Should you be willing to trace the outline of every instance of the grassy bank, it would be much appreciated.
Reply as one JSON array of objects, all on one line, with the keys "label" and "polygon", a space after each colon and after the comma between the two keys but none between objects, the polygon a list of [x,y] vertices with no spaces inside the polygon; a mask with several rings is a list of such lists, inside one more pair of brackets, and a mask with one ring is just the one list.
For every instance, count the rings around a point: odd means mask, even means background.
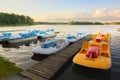
[{"label": "grassy bank", "polygon": [[8,61],[0,57],[0,79],[6,77],[10,76],[16,73],[23,71],[22,69],[15,66],[15,64]]}]

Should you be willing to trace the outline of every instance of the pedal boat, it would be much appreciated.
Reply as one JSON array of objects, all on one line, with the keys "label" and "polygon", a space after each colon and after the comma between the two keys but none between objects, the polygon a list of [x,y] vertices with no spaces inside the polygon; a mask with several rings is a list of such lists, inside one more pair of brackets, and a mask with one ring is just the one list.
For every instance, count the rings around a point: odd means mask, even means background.
[{"label": "pedal boat", "polygon": [[56,53],[61,50],[65,48],[69,45],[69,42],[65,39],[56,39],[58,40],[53,40],[45,42],[39,46],[36,47],[32,49],[32,52],[36,54],[48,55]]},{"label": "pedal boat", "polygon": [[82,47],[80,51],[77,53],[73,59],[73,63],[83,66],[91,68],[102,69],[104,69],[105,70],[110,68],[112,64],[111,59],[110,49],[110,45],[106,42],[102,42],[100,43],[92,41],[88,42],[84,42]]},{"label": "pedal boat", "polygon": [[68,34],[66,38],[68,42],[72,43],[77,41],[85,37],[87,34],[80,32],[79,31],[76,35]]},{"label": "pedal boat", "polygon": [[93,41],[102,42],[100,41],[104,42],[108,42],[109,44],[110,40],[110,33],[102,34],[104,33],[99,32],[99,33],[92,36],[92,39]]}]

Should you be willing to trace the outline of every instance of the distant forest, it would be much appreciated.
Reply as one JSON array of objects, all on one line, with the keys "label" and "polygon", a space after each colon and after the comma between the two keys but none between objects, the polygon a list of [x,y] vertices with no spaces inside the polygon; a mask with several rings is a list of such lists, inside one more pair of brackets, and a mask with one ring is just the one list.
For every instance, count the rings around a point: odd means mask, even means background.
[{"label": "distant forest", "polygon": [[11,13],[12,14],[6,13],[4,13],[0,12],[0,24],[1,26],[8,25],[30,25],[34,23],[34,21],[31,17],[22,15],[15,14]]},{"label": "distant forest", "polygon": [[34,21],[31,17],[22,15],[15,14],[11,13],[12,14],[6,13],[4,13],[0,12],[0,26],[12,26],[27,25],[120,25],[120,22],[96,22],[82,21],[76,21],[62,22],[34,22]]},{"label": "distant forest", "polygon": [[65,24],[69,24],[65,22],[34,22],[35,25],[39,25],[39,24],[43,25],[41,24],[46,25],[58,25]]},{"label": "distant forest", "polygon": [[105,25],[103,23],[99,22],[94,22],[82,21],[83,22],[75,21],[71,21],[67,24],[74,25]]},{"label": "distant forest", "polygon": [[96,22],[82,21],[70,21],[68,22],[34,22],[35,25],[120,25],[120,22]]}]

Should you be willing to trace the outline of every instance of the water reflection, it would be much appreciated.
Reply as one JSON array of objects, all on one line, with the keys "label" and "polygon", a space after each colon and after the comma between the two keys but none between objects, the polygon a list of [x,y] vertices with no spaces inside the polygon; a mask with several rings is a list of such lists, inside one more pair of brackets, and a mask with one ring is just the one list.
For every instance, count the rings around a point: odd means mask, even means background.
[{"label": "water reflection", "polygon": [[27,69],[32,66],[36,64],[37,62],[38,64],[38,61],[34,59],[32,59],[33,54],[31,50],[32,50],[33,47],[40,45],[41,42],[36,40],[34,41],[28,41],[23,43],[11,44],[8,46],[2,46],[1,44],[0,49],[0,56],[3,57],[4,57],[9,60],[9,61],[14,63],[19,67],[24,68],[22,69]]},{"label": "water reflection", "polygon": [[2,47],[5,48],[20,48],[20,46],[25,45],[26,46],[30,46],[31,43],[37,44],[37,39],[35,40],[31,40],[18,43],[6,44],[2,44]]},{"label": "water reflection", "polygon": [[110,69],[108,70],[104,70],[89,68],[78,65],[72,63],[72,64],[68,66],[66,70],[64,70],[62,74],[56,79],[59,80],[113,80],[109,78],[112,76],[111,75],[111,70]]},{"label": "water reflection", "polygon": [[95,69],[84,67],[79,65],[73,64],[72,67],[73,72],[78,75],[92,80],[108,80],[110,75],[110,70],[103,70]]}]

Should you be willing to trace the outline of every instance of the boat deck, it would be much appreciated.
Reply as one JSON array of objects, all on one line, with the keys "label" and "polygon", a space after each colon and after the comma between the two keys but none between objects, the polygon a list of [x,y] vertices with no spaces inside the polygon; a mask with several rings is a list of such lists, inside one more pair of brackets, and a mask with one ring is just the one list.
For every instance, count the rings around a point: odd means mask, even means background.
[{"label": "boat deck", "polygon": [[28,69],[23,72],[20,73],[20,74],[29,78],[33,80],[51,80],[55,75],[59,69],[61,69],[64,64],[68,62],[67,61],[71,58],[79,51],[82,46],[83,41],[87,41],[91,40],[92,36],[93,35],[89,35],[80,40],[68,46],[68,47],[61,51],[55,54],[51,55],[44,59],[39,62],[39,63]]}]

